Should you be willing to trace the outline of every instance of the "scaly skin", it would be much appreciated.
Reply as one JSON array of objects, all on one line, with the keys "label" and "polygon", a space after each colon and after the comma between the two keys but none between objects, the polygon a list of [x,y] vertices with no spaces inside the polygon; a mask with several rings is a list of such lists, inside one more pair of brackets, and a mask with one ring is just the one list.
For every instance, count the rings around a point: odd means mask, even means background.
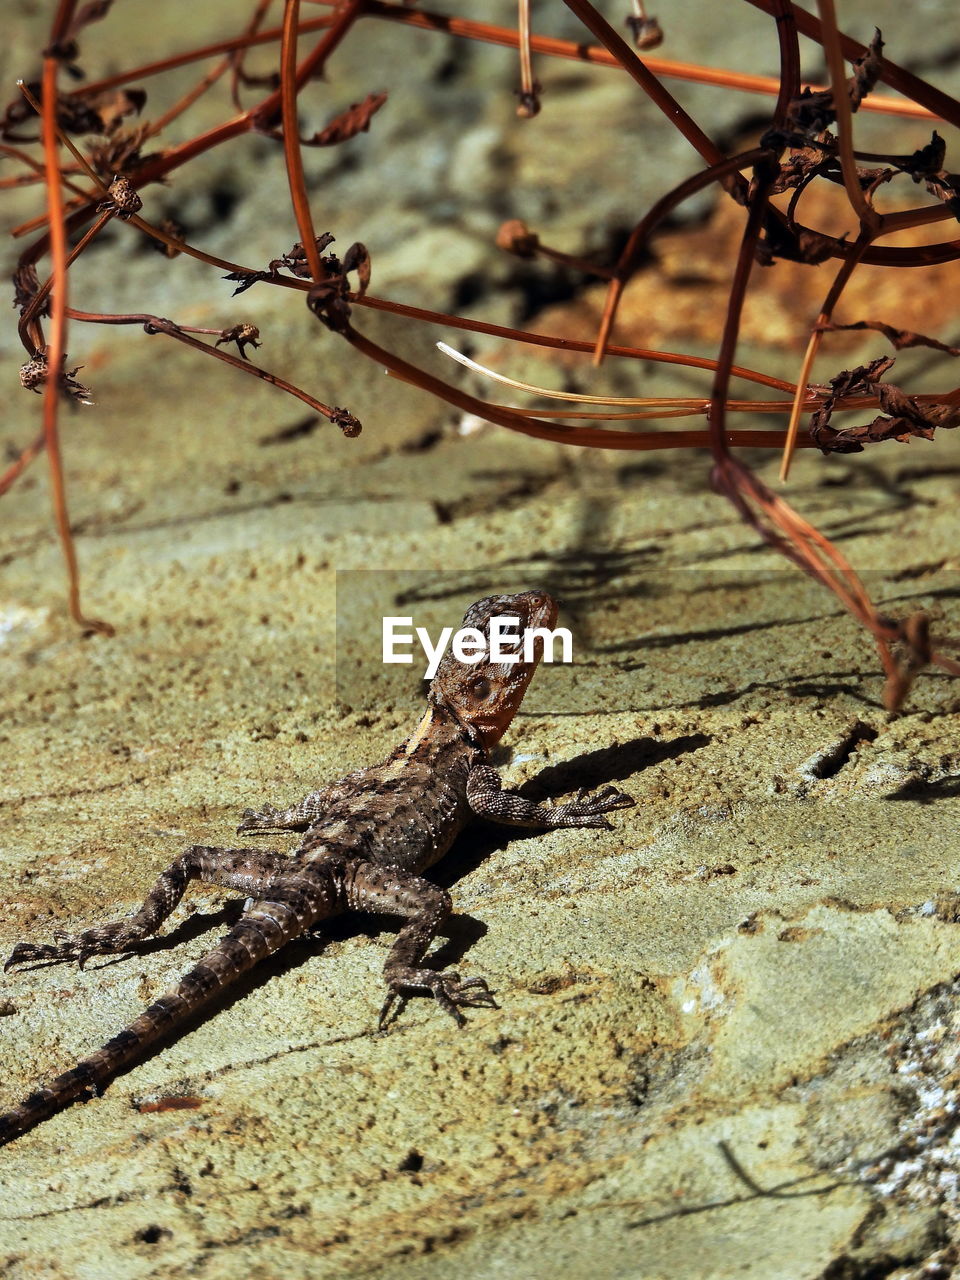
[{"label": "scaly skin", "polygon": [[[189,847],[159,878],[137,914],[48,944],[17,943],[5,966],[38,961],[83,961],[92,956],[127,951],[157,931],[193,879],[234,888],[256,898],[239,922],[180,981],[101,1048],[0,1116],[0,1145],[10,1141],[87,1093],[98,1094],[107,1082],[142,1056],[147,1047],[180,1025],[256,963],[327,918],[351,909],[401,916],[404,922],[383,968],[388,993],[378,1023],[383,1027],[395,1002],[408,990],[428,991],[461,1026],[465,1021],[460,1008],[496,1005],[485,979],[424,967],[424,954],[452,907],[449,894],[419,875],[443,856],[461,829],[475,815],[514,825],[542,828],[608,826],[604,814],[634,802],[614,787],[550,808],[501,789],[499,774],[485,762],[516,713],[542,654],[541,645],[531,662],[463,664],[447,653],[430,687],[427,711],[416,730],[381,764],[354,772],[286,809],[246,810],[238,832],[295,830],[306,833],[292,854],[242,848]],[[488,636],[491,617],[519,617],[521,629],[555,626],[557,603],[543,591],[480,599],[465,615],[462,626],[478,628]]]}]

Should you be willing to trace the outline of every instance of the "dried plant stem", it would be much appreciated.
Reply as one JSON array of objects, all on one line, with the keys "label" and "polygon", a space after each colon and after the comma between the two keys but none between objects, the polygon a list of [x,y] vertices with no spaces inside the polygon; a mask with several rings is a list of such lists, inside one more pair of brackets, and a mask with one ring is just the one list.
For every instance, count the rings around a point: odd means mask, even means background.
[{"label": "dried plant stem", "polygon": [[[254,46],[278,42],[282,34],[282,27],[275,27],[262,32],[248,34],[217,42],[137,66],[98,80],[86,82],[83,88],[72,91],[68,96],[75,97],[98,93],[130,83],[152,77],[191,63],[224,54],[242,52]],[[299,34],[304,35],[329,28],[333,20],[332,16],[325,16],[304,21],[299,24]]]},{"label": "dried plant stem", "polygon": [[283,126],[283,140],[287,174],[293,208],[302,244],[313,282],[320,282],[326,275],[316,244],[316,238],[306,190],[297,116],[297,91],[296,58],[299,0],[285,0],[283,31],[281,49],[281,99]]},{"label": "dried plant stem", "polygon": [[766,153],[760,147],[751,151],[723,160],[688,178],[654,204],[648,212],[633,229],[621,253],[608,288],[594,351],[593,362],[597,367],[602,363],[624,288],[640,262],[648,239],[654,229],[666,215],[695,193],[711,183],[753,164]]},{"label": "dried plant stem", "polygon": [[[437,342],[437,347],[442,353],[475,372],[515,389],[545,397],[565,400],[569,402],[600,405],[635,406],[653,407],[658,406],[679,408],[682,412],[706,412],[709,406],[709,397],[618,397],[584,394],[545,388],[508,377],[479,363],[444,342]],[[746,411],[768,412],[789,408],[793,401],[733,401],[728,407]],[[864,408],[864,399],[857,398],[856,407]],[[815,407],[820,401],[815,397],[810,399],[811,407]],[[839,401],[834,408],[843,407],[843,402]]]},{"label": "dried plant stem", "polygon": [[6,493],[20,475],[43,450],[46,442],[46,429],[42,429],[34,441],[20,452],[7,469],[0,476],[0,496]]},{"label": "dried plant stem", "polygon": [[564,0],[567,5],[593,34],[610,52],[653,102],[699,153],[708,165],[722,164],[726,158],[628,45],[587,0]]},{"label": "dried plant stem", "polygon": [[[731,372],[747,285],[754,260],[756,246],[768,203],[768,196],[774,170],[768,163],[764,176],[758,176],[741,241],[729,294],[727,308],[711,393],[710,423],[715,461],[720,465],[730,455],[725,438],[726,410]],[[798,394],[806,394],[798,387]]]},{"label": "dried plant stem", "polygon": [[205,74],[195,86],[186,93],[165,112],[150,123],[146,136],[151,137],[159,135],[171,122],[184,112],[216,83],[232,67],[232,58],[228,56]]},{"label": "dried plant stem", "polygon": [[837,597],[845,609],[873,634],[886,674],[888,691],[895,687],[900,673],[889,646],[890,641],[900,637],[898,628],[878,616],[862,583],[850,565],[833,544],[732,456],[727,456],[715,465],[712,477],[715,487],[728,496],[743,517],[767,543],[791,560]]},{"label": "dried plant stem", "polygon": [[[595,344],[582,340],[548,335],[451,315],[380,298],[368,293],[362,296],[350,295],[350,303],[445,327],[451,327],[559,350],[592,352]],[[712,371],[716,368],[716,361],[707,357],[613,344],[608,344],[607,354],[617,357],[656,362]],[[793,383],[740,366],[731,366],[731,375],[772,389],[794,394],[795,388]]]},{"label": "dried plant stem", "polygon": [[[133,185],[138,189],[165,176],[170,172],[207,151],[247,132],[269,126],[281,107],[281,89],[277,89],[253,108],[207,130],[202,134],[146,162],[138,168]],[[332,22],[322,24],[327,30],[327,34],[297,69],[295,81],[297,92],[313,76],[319,73],[326,59],[342,40],[363,7],[365,0],[346,0]],[[46,224],[46,217],[39,217],[12,229],[11,233],[15,238]],[[67,221],[68,230],[74,230],[89,214],[89,201],[87,206],[74,209]],[[31,261],[46,252],[47,239],[43,236],[31,249]]]},{"label": "dried plant stem", "polygon": [[245,359],[233,355],[217,347],[190,337],[191,333],[215,334],[223,331],[213,329],[179,325],[165,318],[145,313],[129,314],[105,314],[68,309],[70,318],[82,322],[113,325],[141,325],[149,334],[161,334],[181,342],[206,355],[212,356],[247,374],[254,376],[299,399],[332,422],[339,422],[343,412],[335,407],[325,404],[295,385]]},{"label": "dried plant stem", "polygon": [[[645,433],[589,428],[578,428],[549,423],[528,413],[481,400],[406,361],[349,326],[344,335],[355,348],[385,366],[395,376],[479,418],[532,437],[561,444],[630,451],[644,451],[668,448],[698,448],[711,446],[711,434],[707,431]],[[732,445],[769,445],[772,437],[780,433],[743,431],[730,434]]]},{"label": "dried plant stem", "polygon": [[[161,178],[206,151],[272,120],[280,108],[280,89],[255,107],[225,122],[145,163],[138,169],[135,184],[138,188]],[[628,47],[585,0],[571,0],[574,6],[585,7],[608,36],[619,54],[628,61],[623,65],[646,87],[655,88],[658,104],[696,146],[703,145],[717,163],[725,160],[709,140],[681,109]],[[864,263],[901,267],[939,264],[960,258],[960,243],[952,240],[936,244],[903,249],[872,246],[863,257]],[[342,39],[352,23],[375,0],[347,0],[333,21],[326,37],[308,57],[296,73],[298,90],[305,83]],[[845,258],[850,247],[843,241],[822,234],[822,240],[834,257]],[[74,208],[67,222],[68,229],[73,230],[89,216],[89,199],[86,206]],[[47,217],[40,216],[18,226],[10,233],[16,237],[43,226]],[[46,237],[42,237],[30,248],[28,261],[34,261],[46,251]],[[777,13],[782,0],[749,0]],[[884,68],[895,66],[885,60]]]},{"label": "dried plant stem", "polygon": [[[50,328],[46,351],[47,376],[43,394],[43,418],[44,440],[49,462],[51,493],[55,517],[67,571],[69,612],[74,621],[86,629],[112,635],[113,629],[109,624],[85,617],[81,606],[78,566],[67,506],[58,431],[58,410],[61,391],[60,379],[65,353],[67,293],[67,241],[59,167],[56,113],[58,61],[49,54],[44,57],[42,74],[43,96],[41,123],[45,165],[53,289],[51,300]],[[71,5],[61,4],[58,20],[71,11]],[[59,28],[55,23],[54,36]]]},{"label": "dried plant stem", "polygon": [[[41,286],[24,310],[19,323],[19,332],[22,343],[30,355],[42,345],[42,338],[35,318],[53,287],[55,278],[53,273]],[[71,265],[111,219],[111,213],[104,213],[87,231],[82,238],[70,252],[65,261],[65,271]]]},{"label": "dried plant stem", "polygon": [[863,227],[876,231],[879,227],[879,216],[869,203],[861,186],[853,146],[851,104],[847,89],[846,76],[836,19],[834,0],[817,0],[821,20],[822,42],[830,76],[834,108],[837,120],[837,134],[839,157],[847,196]]},{"label": "dried plant stem", "polygon": [[[823,338],[824,328],[830,321],[837,302],[860,259],[855,252],[841,264],[810,333],[798,377],[797,387],[785,438],[779,476],[781,482],[787,482],[792,456],[797,445],[800,417],[805,408],[804,397],[816,356]],[[871,232],[865,227],[855,245],[865,248],[870,244]]]},{"label": "dried plant stem", "polygon": [[520,118],[531,118],[539,112],[538,87],[533,71],[530,39],[531,35],[530,22],[530,0],[518,0],[518,25],[517,29],[521,85],[517,113]]},{"label": "dried plant stem", "polygon": [[[368,0],[363,16],[384,19],[421,29],[511,48],[518,47],[519,39],[517,30],[474,20],[458,18],[419,9],[414,10],[381,0]],[[781,82],[776,78],[705,66],[645,55],[644,65],[657,76],[769,96],[778,95]],[[530,46],[533,53],[609,67],[621,67],[620,60],[604,47],[531,34]],[[935,112],[907,99],[899,100],[874,96],[864,101],[861,109],[893,115],[931,119],[938,118]],[[323,0],[332,4],[337,0]]]},{"label": "dried plant stem", "polygon": [[[271,5],[272,0],[259,0],[248,23],[246,32],[247,42],[230,52],[228,56],[231,70],[231,98],[237,110],[243,110],[240,98],[240,85],[243,78],[245,57]],[[304,34],[304,23],[298,25],[298,34]]]},{"label": "dried plant stem", "polygon": [[[880,76],[881,81],[927,109],[933,117],[960,127],[960,102],[893,62],[885,55]],[[795,4],[791,4],[792,17],[799,33],[823,45],[824,37],[821,23],[815,15]],[[851,61],[861,57],[867,52],[867,47],[840,32],[839,39],[842,55]],[[777,17],[780,0],[746,0],[753,6],[772,16]],[[866,110],[870,99],[866,99],[863,105]]]}]

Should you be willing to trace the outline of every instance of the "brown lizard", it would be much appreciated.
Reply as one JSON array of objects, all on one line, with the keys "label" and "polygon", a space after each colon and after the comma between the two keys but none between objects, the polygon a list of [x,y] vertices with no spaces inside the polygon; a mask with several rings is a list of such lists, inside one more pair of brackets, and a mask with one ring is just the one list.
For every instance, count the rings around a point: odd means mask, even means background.
[{"label": "brown lizard", "polygon": [[553,628],[558,604],[543,590],[484,598],[469,608],[462,625],[482,631],[487,640],[487,653],[471,665],[446,652],[428,691],[428,709],[415,730],[383,763],[354,772],[312,793],[288,809],[246,810],[237,833],[259,830],[306,832],[291,855],[265,850],[192,846],[163,872],[136,914],[48,944],[17,943],[4,968],[27,962],[76,960],[80,966],[91,956],[128,951],[155,932],[175,908],[191,880],[225,886],[256,896],[236,925],[178,983],[102,1047],[0,1116],[0,1144],[6,1143],[85,1094],[94,1093],[258,962],[313,928],[320,921],[351,908],[399,916],[404,922],[383,966],[388,994],[378,1021],[382,1029],[395,1002],[408,990],[430,991],[442,1009],[463,1026],[461,1007],[496,1006],[485,979],[424,966],[424,956],[452,907],[449,894],[420,875],[443,856],[462,827],[474,815],[526,828],[609,827],[604,814],[635,802],[612,786],[557,806],[543,806],[502,788],[499,773],[485,762],[516,713],[543,652],[542,639],[524,656],[519,640],[502,646],[516,661],[491,661],[489,641],[491,617],[518,618],[520,635],[527,628]]}]

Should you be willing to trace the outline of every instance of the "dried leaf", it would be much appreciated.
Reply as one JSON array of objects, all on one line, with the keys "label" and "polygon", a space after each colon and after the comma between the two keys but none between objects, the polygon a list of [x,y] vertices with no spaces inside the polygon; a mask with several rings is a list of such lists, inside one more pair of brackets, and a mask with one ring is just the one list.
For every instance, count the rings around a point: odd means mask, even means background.
[{"label": "dried leaf", "polygon": [[960,356],[960,347],[953,347],[945,344],[936,339],[907,330],[899,329],[879,321],[862,321],[848,324],[830,323],[820,327],[826,331],[843,330],[874,330],[880,332],[888,339],[896,350],[921,346],[935,349],[953,356]]},{"label": "dried leaf", "polygon": [[864,97],[874,89],[882,70],[882,56],[883,42],[880,31],[876,28],[874,36],[864,55],[853,61],[854,74],[848,81],[847,88],[852,110],[857,111]]},{"label": "dried leaf", "polygon": [[898,166],[911,175],[915,182],[919,182],[926,177],[941,172],[944,166],[946,147],[945,140],[934,130],[932,134],[931,141],[922,148],[916,151]]},{"label": "dried leaf", "polygon": [[755,252],[756,259],[761,265],[771,266],[777,258],[781,259],[816,265],[832,256],[834,242],[830,238],[810,229],[792,227],[771,216],[766,222],[764,236],[758,240]]},{"label": "dried leaf", "polygon": [[351,312],[347,297],[349,291],[345,277],[341,274],[332,276],[315,284],[310,290],[307,297],[307,306],[328,328],[335,332],[342,332],[347,328]]},{"label": "dried leaf", "polygon": [[353,104],[328,123],[323,130],[316,133],[309,139],[300,139],[305,145],[318,146],[326,146],[335,145],[369,129],[371,119],[387,100],[387,93],[374,93],[368,95],[362,102]]},{"label": "dried leaf", "polygon": [[[787,112],[787,122],[803,135],[812,137],[823,132],[836,120],[836,114],[832,89],[814,90],[807,86],[790,102]],[[862,57],[852,62],[854,73],[847,82],[847,91],[853,112],[858,109],[863,99],[875,86],[882,70],[882,53],[883,43],[880,31],[876,29],[873,39]]]},{"label": "dried leaf", "polygon": [[80,135],[93,133],[98,134],[104,132],[102,121],[98,111],[81,97],[76,97],[60,94],[57,100],[57,123],[63,131]]},{"label": "dried leaf", "polygon": [[359,286],[356,292],[361,298],[365,293],[371,280],[371,262],[369,252],[364,244],[357,242],[350,246],[343,258],[343,272],[356,271]]},{"label": "dried leaf", "polygon": [[236,296],[250,288],[257,282],[269,279],[273,273],[269,271],[238,271],[227,274],[223,278],[232,282],[239,282],[233,292],[232,296]]},{"label": "dried leaf", "polygon": [[923,183],[928,191],[946,204],[953,214],[960,220],[960,176],[948,172],[944,167],[946,148],[945,140],[934,130],[930,142],[924,147],[905,157],[890,157],[891,162],[901,171],[910,174],[915,183]]},{"label": "dried leaf", "polygon": [[822,133],[836,118],[833,102],[832,90],[813,90],[808,86],[801,91],[799,96],[791,100],[787,110],[787,122],[802,135],[814,137]]},{"label": "dried leaf", "polygon": [[141,148],[144,142],[150,135],[150,125],[146,123],[129,130],[115,130],[105,142],[89,147],[89,160],[100,176],[105,179],[124,174],[132,174],[135,170],[156,157],[160,153],[152,152],[142,155]]},{"label": "dried leaf", "polygon": [[[18,308],[21,316],[30,304],[40,288],[39,279],[35,265],[31,263],[25,263],[17,268],[12,277],[14,285],[14,306]],[[43,316],[49,315],[50,302],[49,295],[42,305],[39,314]]]},{"label": "dried leaf", "polygon": [[[146,92],[141,89],[119,89],[90,95],[81,92],[73,94],[62,93],[57,96],[57,123],[64,132],[78,135],[97,134],[109,135],[114,132],[125,117],[141,112],[146,101]],[[21,94],[7,105],[0,125],[0,135],[14,141],[28,141],[33,139],[18,135],[16,131],[28,120],[37,120],[36,112]],[[27,86],[34,98],[42,104],[42,86],[36,81]]]},{"label": "dried leaf", "polygon": [[825,152],[824,146],[815,143],[809,146],[793,149],[787,158],[781,161],[779,173],[770,188],[770,194],[780,194],[787,190],[792,189],[816,176],[831,177],[831,170],[842,177],[839,163],[833,155]]},{"label": "dried leaf", "polygon": [[958,220],[960,220],[960,177],[946,172],[926,178],[924,185],[930,193],[944,202]]},{"label": "dried leaf", "polygon": [[[282,266],[299,278],[310,279],[310,272],[306,253],[301,242],[296,242],[290,250],[279,258],[271,261],[269,265],[272,275],[276,273]],[[331,233],[326,232],[315,238],[315,245],[319,255],[330,244],[334,242],[335,238]],[[337,271],[341,270],[339,262],[335,259],[331,259]]]},{"label": "dried leaf", "polygon": [[878,357],[866,365],[858,366],[852,370],[843,371],[832,379],[830,385],[832,389],[831,400],[854,394],[875,394],[876,383],[896,363],[892,357]]},{"label": "dried leaf", "polygon": [[[862,451],[865,444],[893,439],[905,443],[914,437],[931,440],[937,428],[949,429],[960,426],[960,406],[949,404],[919,403],[898,387],[878,381],[895,362],[891,357],[883,357],[849,371],[843,371],[830,381],[831,392],[819,409],[811,416],[809,428],[811,437],[823,453],[837,452],[849,453]],[[884,414],[867,423],[838,430],[829,425],[837,400],[852,394],[877,395]]]},{"label": "dried leaf", "polygon": [[133,115],[140,115],[147,100],[147,94],[145,90],[137,88],[118,88],[111,92],[106,91],[88,99],[88,105],[98,113],[103,126],[102,132],[109,134],[113,132],[124,118]]}]

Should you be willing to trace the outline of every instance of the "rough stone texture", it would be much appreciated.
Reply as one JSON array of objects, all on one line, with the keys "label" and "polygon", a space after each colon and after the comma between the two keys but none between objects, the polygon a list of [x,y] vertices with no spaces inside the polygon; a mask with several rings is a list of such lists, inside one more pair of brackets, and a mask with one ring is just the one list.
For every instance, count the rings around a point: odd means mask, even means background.
[{"label": "rough stone texture", "polygon": [[[63,616],[63,578],[41,461],[5,499],[0,538],[0,930],[2,947],[132,911],[156,872],[189,842],[227,843],[243,806],[288,799],[389,749],[417,713],[416,671],[382,672],[337,635],[337,603],[451,624],[469,599],[526,582],[558,590],[577,641],[574,667],[541,670],[500,761],[510,782],[546,795],[617,781],[638,798],[610,832],[516,836],[477,826],[438,871],[460,913],[443,956],[491,979],[503,1008],[475,1012],[461,1034],[426,1001],[412,1000],[389,1035],[374,1034],[388,933],[377,922],[347,919],[269,963],[224,1008],[112,1084],[0,1153],[0,1269],[11,1278],[334,1276],[621,1278],[948,1276],[957,1248],[957,973],[960,969],[958,686],[938,672],[921,677],[901,718],[884,714],[875,651],[832,598],[783,568],[709,489],[700,456],[571,452],[490,429],[462,438],[453,414],[343,349],[290,295],[258,287],[235,302],[205,271],[146,257],[106,280],[94,253],[77,268],[75,295],[215,326],[252,318],[265,333],[258,361],[355,410],[366,430],[350,442],[325,425],[297,435],[298,405],[158,338],[75,329],[70,344],[98,403],[64,418],[64,449],[87,608],[116,624],[115,639],[81,638]],[[512,118],[513,60],[504,50],[460,48],[370,24],[375,73],[359,75],[366,46],[352,40],[316,122],[383,82],[395,95],[347,164],[333,151],[311,167],[340,244],[368,242],[379,292],[438,307],[454,304],[499,320],[552,301],[536,326],[591,333],[593,296],[552,271],[485,256],[500,217],[526,215],[559,248],[602,249],[691,159],[610,72],[557,68],[542,118],[521,129]],[[890,612],[927,608],[941,633],[959,635],[956,442],[947,437],[850,459],[800,458],[789,499],[839,543]],[[0,1056],[5,1104],[107,1037],[189,966],[238,907],[201,888],[159,941],[120,961],[8,974],[0,989]],[[218,155],[216,172],[148,192],[152,215],[181,201],[206,247],[263,263],[294,241],[274,149],[257,138]],[[722,206],[705,227],[664,237],[661,258],[628,294],[623,337],[706,351],[716,342],[714,284],[735,230]],[[777,327],[794,290],[778,265],[764,281],[741,359],[793,373],[799,332]],[[738,46],[719,7],[699,7],[664,53],[761,70],[752,17]],[[482,349],[529,378],[638,391],[635,367],[520,359],[483,339]],[[956,267],[904,282],[912,320],[956,340]],[[562,183],[563,138],[591,113],[641,129],[647,163],[635,165],[636,136],[581,142]],[[734,129],[755,102],[685,87],[682,100],[719,130]],[[241,200],[224,224],[213,221],[212,183],[235,190],[253,178],[275,183],[266,206]],[[363,315],[362,328],[420,359],[435,333]],[[907,26],[921,71],[950,9],[914,6]],[[12,448],[35,431],[35,402],[20,394],[2,432]],[[643,391],[664,395],[703,380],[643,369]],[[897,367],[922,370],[924,386],[953,386],[955,371],[924,358]],[[838,365],[882,351],[880,339],[836,346]],[[400,49],[422,53],[423,82],[404,87]],[[221,22],[196,5],[196,40],[214,38]],[[826,285],[822,267],[798,309],[812,313]],[[176,1096],[200,1100],[191,1110],[150,1109]],[[854,5],[850,29],[880,15]],[[11,221],[33,206],[16,192]],[[883,31],[896,50],[895,9]]]}]

